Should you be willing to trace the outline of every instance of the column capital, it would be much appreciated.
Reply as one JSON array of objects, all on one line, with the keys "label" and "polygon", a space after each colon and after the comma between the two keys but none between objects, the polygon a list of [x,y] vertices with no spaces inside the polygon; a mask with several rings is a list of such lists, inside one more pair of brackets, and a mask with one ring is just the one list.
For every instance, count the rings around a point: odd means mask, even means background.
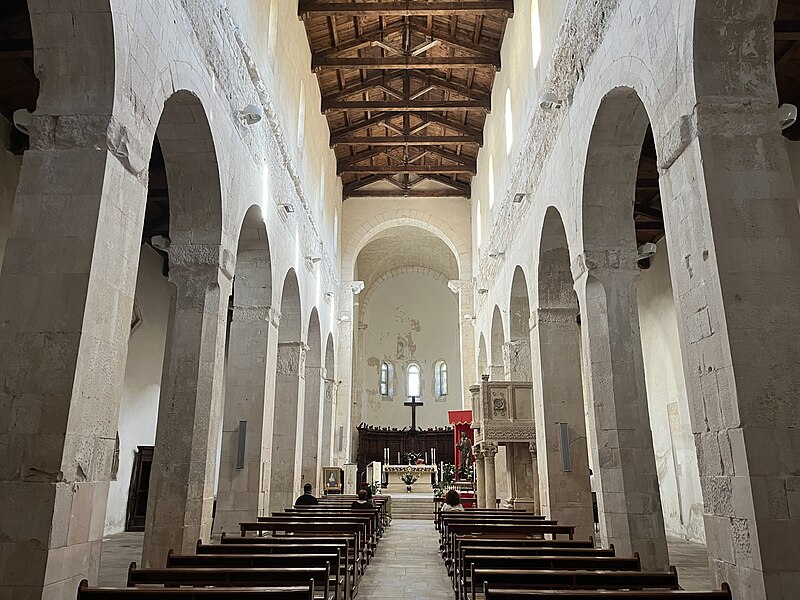
[{"label": "column capital", "polygon": [[533,458],[536,459],[537,455],[537,448],[535,440],[531,440],[528,445],[529,447],[529,451]]},{"label": "column capital", "polygon": [[449,280],[447,284],[448,288],[455,294],[465,294],[471,296],[474,286],[472,280]]},{"label": "column capital", "polygon": [[172,282],[174,276],[184,272],[189,272],[196,276],[213,272],[215,278],[217,268],[228,280],[232,280],[235,262],[235,257],[229,250],[218,244],[176,244],[170,246],[168,250],[170,270],[169,278]]},{"label": "column capital", "polygon": [[483,451],[476,451],[475,454],[475,458],[477,463],[483,463],[484,461],[484,455]]},{"label": "column capital", "polygon": [[639,269],[637,265],[635,249],[632,251],[628,248],[597,248],[584,251],[576,256],[571,265],[573,279],[577,284],[579,280],[584,279],[590,275],[601,280],[606,280],[618,277],[636,279],[639,275]]},{"label": "column capital", "polygon": [[493,443],[486,443],[483,448],[482,451],[484,455],[485,459],[493,461],[495,456],[498,452],[498,446]]},{"label": "column capital", "polygon": [[575,323],[579,308],[571,306],[572,307],[547,307],[549,308],[534,307],[529,322],[529,326],[531,331],[535,329],[539,324],[548,323]]},{"label": "column capital", "polygon": [[260,322],[266,322],[278,328],[280,319],[280,312],[269,306],[252,306],[254,305],[241,306],[234,303],[232,321],[237,322],[249,322],[253,323]]}]

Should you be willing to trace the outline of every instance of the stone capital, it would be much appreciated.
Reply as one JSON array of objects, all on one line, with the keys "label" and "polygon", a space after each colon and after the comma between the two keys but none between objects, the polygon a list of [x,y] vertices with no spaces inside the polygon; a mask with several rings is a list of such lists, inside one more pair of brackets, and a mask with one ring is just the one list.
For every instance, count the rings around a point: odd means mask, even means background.
[{"label": "stone capital", "polygon": [[170,280],[173,281],[173,271],[177,271],[176,275],[182,272],[189,272],[194,276],[202,276],[206,273],[212,274],[216,280],[216,268],[230,281],[233,277],[235,258],[230,251],[218,244],[175,244],[170,246],[168,250],[170,269]]},{"label": "stone capital", "polygon": [[495,456],[498,452],[498,446],[493,443],[486,443],[482,450],[485,459],[493,461]]},{"label": "stone capital", "polygon": [[531,440],[528,445],[530,453],[535,460],[537,457],[537,449],[535,440]]},{"label": "stone capital", "polygon": [[[242,306],[234,304],[233,310],[232,321],[237,322],[247,322],[251,323],[264,322],[273,323],[273,319],[275,311],[269,306],[254,306],[252,305]],[[280,316],[278,312],[278,321]]]},{"label": "stone capital", "polygon": [[586,277],[591,276],[605,282],[610,279],[635,279],[640,275],[636,260],[636,252],[626,248],[597,248],[585,251],[576,256],[571,265],[573,280],[577,283]]},{"label": "stone capital", "polygon": [[459,294],[469,296],[471,297],[474,287],[472,281],[468,280],[449,280],[447,284],[448,288],[455,294]]},{"label": "stone capital", "polygon": [[551,308],[534,308],[529,323],[532,332],[539,324],[548,323],[575,323],[578,311],[577,307],[555,307]]}]

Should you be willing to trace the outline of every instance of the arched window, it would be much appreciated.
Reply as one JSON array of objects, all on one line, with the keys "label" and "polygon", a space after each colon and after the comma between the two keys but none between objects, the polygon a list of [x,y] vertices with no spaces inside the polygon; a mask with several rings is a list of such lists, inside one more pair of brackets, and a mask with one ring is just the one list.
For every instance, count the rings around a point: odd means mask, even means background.
[{"label": "arched window", "polygon": [[488,178],[488,182],[489,210],[492,210],[495,199],[495,179],[493,159],[493,154],[490,154],[489,161]]},{"label": "arched window", "polygon": [[379,382],[380,394],[385,398],[390,400],[393,396],[393,378],[394,376],[392,363],[382,360],[380,370],[380,384]]},{"label": "arched window", "polygon": [[304,82],[300,81],[299,99],[298,116],[297,139],[297,145],[299,149],[302,149],[304,145],[305,117],[306,110],[305,103],[305,95]]},{"label": "arched window", "polygon": [[507,157],[510,153],[513,145],[514,134],[513,136],[513,117],[512,104],[511,89],[507,88],[505,100],[505,124],[506,146],[506,151]]},{"label": "arched window", "polygon": [[531,5],[531,35],[532,57],[532,62],[534,69],[538,64],[541,53],[541,29],[538,5],[538,0],[532,0]]},{"label": "arched window", "polygon": [[407,395],[419,397],[421,394],[421,373],[419,365],[412,363],[408,366],[407,373]]},{"label": "arched window", "polygon": [[476,212],[476,232],[477,248],[480,249],[482,241],[482,203],[479,197],[477,201]]},{"label": "arched window", "polygon": [[435,396],[437,400],[445,400],[448,392],[447,368],[447,364],[444,360],[436,362],[434,369],[435,391]]}]

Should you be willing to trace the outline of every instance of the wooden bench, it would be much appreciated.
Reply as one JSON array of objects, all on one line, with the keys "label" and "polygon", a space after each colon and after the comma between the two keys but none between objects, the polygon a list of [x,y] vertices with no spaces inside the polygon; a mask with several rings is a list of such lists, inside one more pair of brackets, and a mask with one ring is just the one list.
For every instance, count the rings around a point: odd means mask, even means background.
[{"label": "wooden bench", "polygon": [[208,568],[204,567],[188,568],[136,568],[136,563],[131,563],[128,573],[127,586],[132,587],[143,585],[162,585],[168,587],[184,586],[199,587],[209,586],[222,587],[291,587],[313,582],[316,597],[321,597],[327,600],[334,600],[330,586],[330,565],[323,567],[228,568]]},{"label": "wooden bench", "polygon": [[256,568],[279,567],[300,567],[307,568],[324,567],[329,568],[333,587],[335,600],[344,600],[345,580],[341,573],[340,556],[338,551],[326,554],[314,553],[255,553],[245,554],[237,553],[177,555],[170,550],[167,557],[166,568],[175,568],[204,567],[217,568]]},{"label": "wooden bench", "polygon": [[346,585],[348,590],[355,587],[358,572],[353,539],[349,536],[315,537],[288,536],[276,537],[252,537],[226,536],[224,534],[220,544],[203,544],[199,539],[196,548],[196,553],[245,553],[283,553],[326,552],[337,549],[344,563],[343,572],[347,580]]},{"label": "wooden bench", "polygon": [[677,571],[672,567],[668,572],[626,571],[551,570],[473,569],[471,573],[471,584],[470,589],[471,599],[476,600],[476,590],[483,591],[485,583],[491,589],[538,589],[543,590],[572,589],[634,589],[657,588],[679,590]]},{"label": "wooden bench", "polygon": [[363,574],[364,568],[368,564],[371,547],[368,536],[369,518],[327,518],[323,520],[309,516],[286,515],[285,517],[259,517],[258,523],[239,523],[243,537],[248,531],[257,532],[261,536],[266,532],[270,532],[274,538],[280,534],[289,535],[315,533],[326,535],[332,534],[353,537],[356,556],[356,562],[359,567],[359,571]]},{"label": "wooden bench", "polygon": [[529,513],[524,513],[515,516],[507,515],[483,515],[479,516],[473,515],[460,516],[465,513],[462,513],[458,516],[444,515],[441,519],[439,524],[440,538],[440,547],[444,548],[450,531],[451,526],[465,524],[473,524],[477,526],[487,526],[492,524],[501,525],[517,525],[530,524],[549,525],[553,526],[558,525],[557,521],[544,519],[540,516]]},{"label": "wooden bench", "polygon": [[571,600],[731,600],[730,588],[723,582],[721,590],[715,591],[658,590],[530,590],[494,588],[485,583],[484,588],[484,600],[517,600],[536,599]]},{"label": "wooden bench", "polygon": [[488,569],[539,571],[547,570],[568,571],[624,571],[628,572],[641,571],[641,563],[638,553],[631,557],[583,556],[529,556],[517,554],[503,556],[467,554],[464,559],[463,568],[458,575],[456,591],[460,598],[466,598],[468,590],[472,589],[472,582],[475,570]]},{"label": "wooden bench", "polygon": [[570,541],[574,539],[574,526],[544,524],[540,522],[534,522],[518,524],[498,523],[459,523],[447,523],[447,534],[444,545],[444,559],[452,561],[454,556],[455,540],[459,535],[480,534],[488,534],[495,537],[514,536],[537,537],[545,539],[549,536],[551,541],[556,540],[558,535],[566,535]]},{"label": "wooden bench", "polygon": [[77,600],[116,600],[120,598],[148,600],[280,600],[314,600],[314,587],[312,582],[302,586],[271,587],[247,587],[207,588],[203,589],[193,588],[131,588],[89,587],[87,580],[82,580],[79,586],[77,594]]}]

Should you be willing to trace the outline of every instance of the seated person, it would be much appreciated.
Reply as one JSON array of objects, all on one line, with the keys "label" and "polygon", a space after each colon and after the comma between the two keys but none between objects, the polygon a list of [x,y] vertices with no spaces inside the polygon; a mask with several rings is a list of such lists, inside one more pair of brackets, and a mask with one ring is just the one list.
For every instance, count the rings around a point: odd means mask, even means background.
[{"label": "seated person", "polygon": [[303,490],[303,494],[297,498],[294,504],[295,506],[299,506],[318,505],[319,503],[316,497],[312,493],[312,485],[309,483],[305,483]]},{"label": "seated person", "polygon": [[351,509],[371,509],[375,507],[367,498],[367,491],[363,489],[359,491],[358,500],[355,500],[351,505]]},{"label": "seated person", "polygon": [[463,511],[465,510],[461,502],[459,493],[456,490],[452,489],[447,492],[445,497],[445,501],[441,509],[443,512],[448,511]]}]

